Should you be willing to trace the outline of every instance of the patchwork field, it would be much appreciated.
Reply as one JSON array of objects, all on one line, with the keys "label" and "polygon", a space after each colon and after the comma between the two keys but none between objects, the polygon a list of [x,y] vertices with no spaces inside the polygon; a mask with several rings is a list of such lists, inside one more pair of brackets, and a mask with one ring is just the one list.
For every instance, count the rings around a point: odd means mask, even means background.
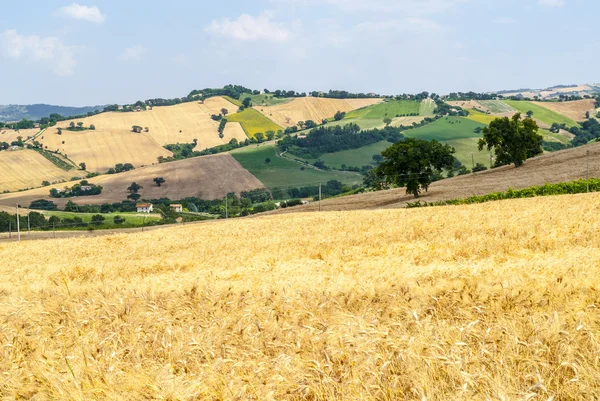
[{"label": "patchwork field", "polygon": [[548,109],[553,112],[563,115],[575,121],[582,121],[586,119],[586,112],[589,112],[591,116],[595,115],[595,99],[584,99],[584,100],[561,102],[532,102],[532,104]]},{"label": "patchwork field", "polygon": [[[252,145],[252,146],[235,150],[230,153],[240,164],[261,181],[264,185],[270,189],[281,188],[289,188],[318,185],[319,182],[325,183],[330,180],[338,180],[344,183],[353,184],[362,182],[362,176],[357,173],[317,170],[307,165],[302,171],[303,165],[286,158],[278,156],[274,145],[262,145],[258,146]],[[266,158],[270,159],[270,163],[266,163]]]},{"label": "patchwork field", "polygon": [[484,101],[482,100],[477,102],[483,107],[487,109],[492,113],[496,114],[515,113],[516,109],[502,101],[498,100],[488,100]]},{"label": "patchwork field", "polygon": [[62,135],[57,135],[53,129],[49,129],[38,139],[48,150],[57,151],[67,156],[77,164],[85,162],[87,171],[93,172],[104,173],[118,163],[130,163],[137,167],[158,163],[158,156],[168,157],[173,154],[165,149],[150,136],[144,133],[139,134],[124,130],[114,130],[99,128],[101,129],[76,132],[72,132],[64,130]]},{"label": "patchwork field", "polygon": [[600,391],[598,300],[600,269],[598,194],[513,200],[474,205],[412,210],[390,210],[297,214],[211,222],[127,235],[0,244],[0,324],[2,328],[0,370],[5,374],[0,389],[6,399],[249,400],[558,400],[595,399]]},{"label": "patchwork field", "polygon": [[498,118],[498,116],[496,116],[482,112],[476,110],[470,109],[468,119],[478,122],[485,125],[489,125],[494,119]]},{"label": "patchwork field", "polygon": [[[392,143],[385,141],[379,142],[356,149],[345,150],[337,152],[323,154],[319,159],[325,162],[327,166],[339,169],[343,165],[355,167],[360,167],[374,163],[373,162],[373,155],[377,154],[381,154],[382,151],[390,147]],[[313,162],[317,160],[309,160]]]},{"label": "patchwork field", "polygon": [[42,155],[32,150],[25,149],[14,151],[0,151],[0,193],[6,191],[15,191],[30,188],[41,187],[42,181],[57,182],[67,180],[76,174],[76,170],[66,171],[56,166]]},{"label": "patchwork field", "polygon": [[529,111],[534,111],[533,118],[542,122],[548,125],[552,125],[554,123],[565,124],[569,127],[575,126],[579,126],[575,120],[544,107],[533,103],[534,102],[520,101],[516,101],[506,100],[505,103],[519,111],[524,115]]},{"label": "patchwork field", "polygon": [[[163,197],[175,200],[193,196],[205,199],[214,199],[223,197],[230,192],[239,192],[264,187],[262,183],[239,164],[231,155],[225,153],[210,156],[206,156],[150,166],[145,167],[119,174],[98,176],[88,180],[92,183],[103,186],[102,195],[73,198],[52,199],[58,205],[62,207],[69,199],[82,204],[97,204],[119,202],[126,199],[128,193],[126,189],[134,181],[144,187],[139,193],[146,199],[157,199]],[[50,188],[61,188],[74,183],[66,183],[23,192],[7,194],[0,194],[0,205],[10,206],[16,203],[26,206],[32,201],[38,199],[48,199]],[[163,177],[166,181],[161,187],[157,187],[152,180],[156,177]]]},{"label": "patchwork field", "polygon": [[240,123],[243,130],[247,136],[252,138],[259,132],[264,134],[268,131],[272,131],[277,132],[283,128],[274,123],[259,112],[251,108],[248,108],[241,112],[229,115],[227,117],[228,122],[235,122]]},{"label": "patchwork field", "polygon": [[480,101],[470,100],[468,101],[451,101],[447,102],[448,104],[452,106],[459,107],[466,110],[471,111],[474,109],[481,111],[482,113],[491,112],[492,112],[489,108],[483,105],[482,105]]},{"label": "patchwork field", "polygon": [[294,99],[292,98],[278,98],[271,94],[266,94],[254,95],[246,93],[239,96],[242,100],[248,97],[250,97],[252,101],[252,105],[257,107],[264,106],[269,106],[283,104],[288,103]]},{"label": "patchwork field", "polygon": [[482,135],[473,132],[476,127],[484,127],[484,125],[466,118],[458,117],[444,117],[431,124],[421,127],[403,132],[404,136],[430,140],[434,139],[440,141],[455,139],[478,137]]},{"label": "patchwork field", "polygon": [[383,100],[379,99],[333,99],[323,98],[306,97],[302,98],[296,98],[289,102],[282,104],[271,106],[255,106],[254,108],[273,121],[277,124],[283,127],[287,127],[295,125],[300,121],[312,120],[318,123],[325,119],[333,117],[338,111],[347,112],[379,103]]}]

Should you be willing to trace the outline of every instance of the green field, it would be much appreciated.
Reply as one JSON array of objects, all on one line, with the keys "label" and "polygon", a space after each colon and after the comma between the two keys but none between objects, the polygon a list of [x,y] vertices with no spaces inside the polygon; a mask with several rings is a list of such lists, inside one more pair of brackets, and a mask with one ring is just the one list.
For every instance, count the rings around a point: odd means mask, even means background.
[{"label": "green field", "polygon": [[346,114],[346,119],[355,119],[359,118],[361,119],[378,120],[382,122],[385,117],[393,118],[397,116],[412,114],[418,114],[420,111],[420,103],[415,101],[407,100],[389,100],[382,103],[352,111]]},{"label": "green field", "polygon": [[422,127],[405,131],[402,133],[406,136],[428,140],[434,139],[440,141],[444,141],[456,139],[467,138],[480,137],[481,135],[474,132],[474,129],[478,127],[484,127],[484,125],[466,118],[460,117],[445,117],[432,123]]},{"label": "green field", "polygon": [[442,143],[447,144],[455,148],[455,152],[454,157],[469,169],[473,167],[473,162],[471,154],[473,154],[474,162],[482,164],[489,168],[489,153],[485,147],[481,153],[478,149],[478,137],[474,138],[469,138],[455,139],[446,141],[442,141]]},{"label": "green field", "polygon": [[468,112],[470,113],[468,117],[467,118],[482,124],[488,125],[495,119],[499,117],[497,116],[496,116],[484,113],[480,111],[472,109],[469,109]]},{"label": "green field", "polygon": [[253,138],[255,134],[261,132],[263,134],[270,130],[276,132],[283,128],[274,123],[258,111],[251,108],[248,108],[241,112],[229,115],[227,117],[228,122],[239,122],[242,126],[245,132],[249,137]]},{"label": "green field", "polygon": [[224,96],[222,97],[235,105],[239,107],[242,106],[242,102],[236,99],[234,99],[228,96]]},{"label": "green field", "polygon": [[430,99],[425,99],[420,103],[420,107],[419,114],[422,116],[428,116],[430,117],[434,115],[434,112],[436,108],[436,102]]},{"label": "green field", "polygon": [[514,108],[499,100],[482,100],[477,102],[487,108],[493,113],[512,113],[517,111]]},{"label": "green field", "polygon": [[[333,171],[320,171],[308,166],[301,170],[302,165],[289,159],[278,156],[274,145],[267,145],[263,144],[258,146],[254,145],[232,151],[231,154],[240,164],[258,178],[268,189],[298,187],[318,185],[319,182],[325,183],[330,180],[338,180],[346,184],[354,184],[362,182],[362,177],[357,173]],[[268,164],[264,161],[268,158],[272,161]]]},{"label": "green field", "polygon": [[240,96],[241,101],[249,96],[252,100],[252,106],[269,106],[282,104],[287,103],[293,100],[293,98],[278,98],[271,94],[266,94],[254,95],[247,93],[245,93]]},{"label": "green field", "polygon": [[[339,169],[343,165],[351,167],[360,167],[371,164],[373,162],[372,155],[379,154],[384,150],[390,147],[393,144],[385,140],[356,149],[353,149],[330,153],[323,154],[320,159],[329,167]],[[316,160],[312,160],[309,162],[313,162]]]},{"label": "green field", "polygon": [[545,141],[552,142],[559,142],[564,144],[567,145],[570,143],[570,139],[559,133],[553,133],[548,130],[543,129],[539,129],[538,133],[543,136]]},{"label": "green field", "polygon": [[533,111],[533,118],[549,125],[556,123],[561,124],[565,123],[568,127],[579,126],[577,122],[565,116],[545,108],[526,101],[519,101],[505,100],[506,103],[525,115],[529,111]]},{"label": "green field", "polygon": [[[90,223],[92,219],[92,216],[99,214],[106,218],[104,222],[98,229],[127,228],[140,227],[144,224],[147,224],[151,221],[157,221],[161,220],[160,215],[154,214],[147,215],[135,213],[110,213],[106,214],[96,213],[79,213],[56,211],[44,211],[42,212],[46,217],[55,216],[61,219],[73,219],[76,217],[81,218],[84,223]],[[114,216],[122,216],[126,221],[122,224],[118,225],[114,223]],[[60,227],[63,229],[71,228],[67,227]]]}]

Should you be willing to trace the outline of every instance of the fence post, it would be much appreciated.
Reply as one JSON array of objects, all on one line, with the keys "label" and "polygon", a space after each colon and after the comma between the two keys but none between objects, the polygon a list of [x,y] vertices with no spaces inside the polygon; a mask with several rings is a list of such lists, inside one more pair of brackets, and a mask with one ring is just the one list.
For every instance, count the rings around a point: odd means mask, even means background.
[{"label": "fence post", "polygon": [[17,224],[18,240],[20,243],[21,238],[20,237],[20,223],[19,210],[19,206],[17,203],[16,207],[17,215],[16,213]]},{"label": "fence post", "polygon": [[322,191],[322,185],[323,184],[319,183],[319,211],[321,211],[321,207]]}]

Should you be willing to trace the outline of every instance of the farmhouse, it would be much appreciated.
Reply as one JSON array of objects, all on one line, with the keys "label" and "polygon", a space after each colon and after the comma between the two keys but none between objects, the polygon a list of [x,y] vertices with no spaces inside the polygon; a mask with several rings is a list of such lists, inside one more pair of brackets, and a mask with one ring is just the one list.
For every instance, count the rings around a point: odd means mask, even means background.
[{"label": "farmhouse", "polygon": [[170,207],[172,210],[178,213],[179,213],[183,212],[183,208],[182,204],[171,204]]},{"label": "farmhouse", "polygon": [[90,185],[83,185],[82,184],[81,189],[83,192],[87,192],[92,190],[92,186]]},{"label": "farmhouse", "polygon": [[140,213],[152,213],[153,211],[153,205],[149,203],[138,203],[137,205],[136,203],[137,212]]}]

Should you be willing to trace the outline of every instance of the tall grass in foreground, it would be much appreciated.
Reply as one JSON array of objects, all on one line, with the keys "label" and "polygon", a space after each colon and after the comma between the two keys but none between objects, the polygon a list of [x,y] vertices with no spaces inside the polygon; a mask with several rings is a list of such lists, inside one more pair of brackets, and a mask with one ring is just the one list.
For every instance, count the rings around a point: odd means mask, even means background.
[{"label": "tall grass in foreground", "polygon": [[138,234],[0,245],[0,399],[137,400],[358,400],[588,400],[600,398],[600,241],[600,195],[594,194],[514,200],[450,208],[301,214],[215,222]]}]

